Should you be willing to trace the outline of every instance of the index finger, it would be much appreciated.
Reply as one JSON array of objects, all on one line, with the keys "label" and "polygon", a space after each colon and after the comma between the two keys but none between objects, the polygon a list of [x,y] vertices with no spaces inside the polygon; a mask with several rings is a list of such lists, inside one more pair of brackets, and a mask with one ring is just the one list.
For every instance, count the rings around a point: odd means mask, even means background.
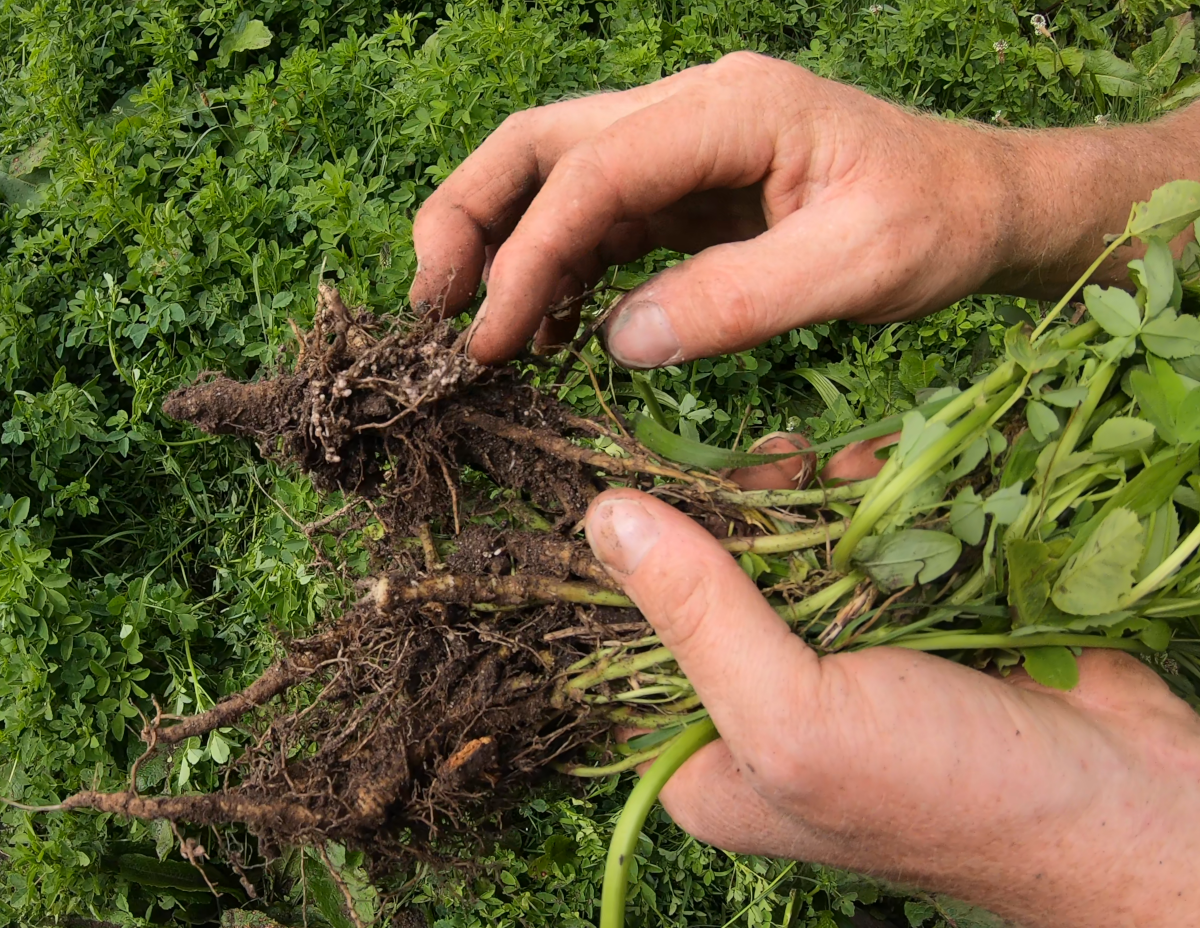
[{"label": "index finger", "polygon": [[497,363],[515,356],[536,330],[549,304],[558,280],[582,266],[614,227],[625,221],[654,214],[689,194],[701,190],[748,187],[764,178],[775,156],[772,134],[761,126],[746,127],[745,98],[737,84],[708,81],[702,87],[686,88],[659,102],[631,113],[562,155],[493,261],[489,277],[487,313],[477,321],[470,352],[482,363]]},{"label": "index finger", "polygon": [[463,311],[477,292],[485,262],[485,246],[499,244],[507,237],[558,160],[575,144],[595,134],[625,115],[672,92],[684,73],[642,88],[566,101],[512,114],[427,199],[414,218],[413,235],[419,266],[408,297],[415,308],[445,315]]}]

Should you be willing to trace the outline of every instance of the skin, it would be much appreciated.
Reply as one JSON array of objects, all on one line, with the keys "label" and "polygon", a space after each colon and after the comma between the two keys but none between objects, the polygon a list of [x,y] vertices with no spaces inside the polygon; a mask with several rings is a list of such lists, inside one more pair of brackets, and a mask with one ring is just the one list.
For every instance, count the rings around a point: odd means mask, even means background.
[{"label": "skin", "polygon": [[[1130,205],[1170,179],[1200,179],[1200,108],[1191,108],[1146,126],[1025,132],[987,129],[912,113],[773,59],[740,53],[635,90],[569,101],[511,116],[429,199],[414,222],[419,268],[411,296],[415,304],[444,313],[465,309],[485,276],[489,290],[472,332],[470,352],[484,363],[507,361],[529,342],[552,345],[576,331],[570,300],[600,279],[605,269],[663,246],[693,254],[624,298],[607,327],[610,353],[627,366],[650,367],[746,348],[794,327],[837,318],[882,322],[918,316],[979,290],[1053,298],[1078,277],[1127,217]],[[928,655],[886,648],[819,659],[778,619],[734,561],[703,528],[657,499],[623,489],[598,496],[586,522],[593,550],[652,623],[708,706],[722,737],[685,763],[661,797],[674,819],[698,838],[731,850],[825,862],[949,892],[1029,927],[1180,926],[1200,924],[1200,719],[1136,658],[1107,652],[1084,653],[1079,686],[1067,694],[1046,690],[1018,672],[1002,680]],[[856,479],[874,472],[875,446],[849,447],[828,464],[825,479]],[[799,472],[776,465],[735,475],[747,486],[795,486]],[[1123,283],[1131,250],[1121,251],[1095,277],[1101,283]],[[774,435],[761,450],[790,450],[796,439]]]}]

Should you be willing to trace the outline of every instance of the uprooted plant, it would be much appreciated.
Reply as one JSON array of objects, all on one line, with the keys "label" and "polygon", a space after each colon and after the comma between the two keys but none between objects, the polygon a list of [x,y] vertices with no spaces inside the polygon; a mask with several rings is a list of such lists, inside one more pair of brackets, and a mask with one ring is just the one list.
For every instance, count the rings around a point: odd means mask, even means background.
[{"label": "uprooted plant", "polygon": [[[378,857],[427,852],[436,833],[467,830],[553,769],[577,776],[606,776],[658,757],[618,825],[606,880],[602,926],[621,924],[627,854],[662,781],[715,732],[691,684],[579,539],[580,521],[592,496],[609,485],[635,486],[669,500],[710,528],[760,585],[783,619],[821,653],[890,645],[940,653],[975,667],[1024,668],[1042,684],[1074,686],[1077,648],[1116,648],[1145,655],[1183,695],[1194,699],[1200,656],[1193,619],[1200,604],[1200,319],[1183,312],[1184,290],[1167,243],[1200,215],[1200,184],[1177,181],[1133,209],[1127,228],[1041,323],[1010,328],[1000,364],[967,388],[942,388],[913,410],[810,449],[819,454],[858,439],[899,433],[878,476],[854,484],[779,491],[742,491],[724,476],[726,469],[779,459],[712,448],[674,435],[653,419],[588,421],[522,383],[511,370],[483,370],[465,358],[462,335],[444,323],[391,332],[381,320],[351,311],[326,287],[291,374],[247,385],[212,376],[174,394],[163,408],[211,433],[240,435],[300,465],[321,488],[352,491],[363,504],[342,517],[375,526],[375,572],[350,610],[311,637],[286,644],[285,655],[251,686],[198,716],[147,723],[148,753],[251,717],[249,743],[238,763],[238,782],[213,795],[76,794],[58,806],[209,824],[243,821],[269,846],[334,839],[370,849]],[[1135,236],[1147,245],[1146,257],[1130,263],[1136,294],[1090,286],[1082,294],[1092,320],[1072,325],[1060,313],[1104,258]],[[592,767],[585,751],[617,723],[645,732]],[[504,490],[504,513],[483,511],[476,498],[480,480]]]}]

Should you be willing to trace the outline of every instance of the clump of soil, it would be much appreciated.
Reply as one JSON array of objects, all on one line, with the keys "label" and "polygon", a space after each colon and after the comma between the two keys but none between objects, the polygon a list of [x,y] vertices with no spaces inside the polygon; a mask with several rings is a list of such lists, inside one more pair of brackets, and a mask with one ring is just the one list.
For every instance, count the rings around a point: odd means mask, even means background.
[{"label": "clump of soil", "polygon": [[[248,385],[211,375],[169,397],[163,410],[211,433],[253,438],[265,452],[297,462],[321,488],[351,491],[363,498],[384,532],[378,553],[386,569],[364,587],[357,604],[317,635],[286,644],[285,655],[251,686],[200,715],[174,721],[155,719],[143,734],[153,752],[224,726],[247,723],[254,735],[237,765],[238,783],[212,795],[175,797],[80,793],[62,805],[206,824],[244,822],[269,846],[333,839],[369,849],[378,857],[400,852],[427,854],[438,832],[470,833],[479,821],[509,805],[559,761],[598,737],[610,722],[561,690],[565,670],[581,657],[648,631],[636,610],[613,606],[613,585],[574,533],[590,499],[615,478],[649,487],[649,475],[679,474],[634,446],[617,459],[571,439],[613,433],[521,383],[509,370],[484,370],[464,356],[463,337],[443,322],[400,333],[387,331],[375,317],[347,309],[333,289],[323,286],[313,329],[300,337],[299,357],[292,373]],[[501,487],[520,492],[553,528],[531,533],[465,523],[464,467],[481,471]],[[431,522],[454,534],[454,552],[443,559],[432,539]]]}]

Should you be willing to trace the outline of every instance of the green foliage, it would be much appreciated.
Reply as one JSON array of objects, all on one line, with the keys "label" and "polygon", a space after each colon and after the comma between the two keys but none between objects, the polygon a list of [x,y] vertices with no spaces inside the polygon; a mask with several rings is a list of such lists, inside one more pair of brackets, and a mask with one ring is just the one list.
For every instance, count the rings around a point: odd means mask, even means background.
[{"label": "green foliage", "polygon": [[[276,367],[292,341],[289,319],[308,322],[321,269],[348,298],[381,311],[399,309],[412,275],[411,218],[418,203],[511,111],[600,89],[628,87],[741,47],[770,51],[905,103],[1025,127],[1147,115],[1193,94],[1188,24],[1147,3],[1122,13],[1088,0],[1056,6],[1051,26],[1063,65],[1049,68],[1029,10],[996,1],[918,0],[866,10],[832,2],[781,4],[768,0],[686,2],[386,4],[373,0],[264,0],[249,9],[230,0],[41,0],[0,6],[0,83],[6,89],[0,136],[0,610],[0,765],[4,795],[27,803],[51,802],[80,787],[119,788],[140,751],[141,714],[195,712],[251,680],[273,657],[277,633],[304,630],[343,601],[343,578],[365,570],[369,558],[358,536],[316,542],[341,572],[320,568],[303,526],[340,505],[235,444],[198,437],[160,416],[165,392],[211,368],[244,378]],[[997,313],[1025,312],[1025,302],[980,297],[913,324],[873,328],[823,324],[777,338],[758,350],[654,372],[649,381],[670,428],[684,437],[732,445],[772,428],[805,428],[820,440],[909,408],[942,383],[979,368],[1004,343]],[[126,925],[219,918],[215,904],[132,877],[130,860],[173,858],[171,833],[102,816],[36,816],[5,810],[0,923],[30,925],[73,916]],[[447,925],[589,920],[617,783],[589,799],[537,800],[526,809],[521,848],[497,850],[487,881],[469,885],[424,875],[409,893]],[[808,924],[835,925],[872,891],[842,873],[801,867],[766,892],[783,865],[724,855],[686,839],[660,816],[648,828],[631,905],[647,924],[726,920],[746,904],[749,924],[776,922],[790,893]],[[181,747],[171,765],[147,765],[138,775],[143,791],[212,788],[244,736],[233,729]],[[1116,55],[1149,90],[1131,97],[1109,95],[1067,49]],[[600,412],[587,369],[579,364],[533,373],[586,413]],[[304,883],[297,858],[265,880],[293,908],[271,915],[291,924]],[[589,354],[595,372],[634,414],[645,406],[629,377]],[[615,275],[627,287],[677,256],[656,255]],[[547,840],[570,836],[575,859]],[[1178,429],[1192,421],[1167,403]]]}]

